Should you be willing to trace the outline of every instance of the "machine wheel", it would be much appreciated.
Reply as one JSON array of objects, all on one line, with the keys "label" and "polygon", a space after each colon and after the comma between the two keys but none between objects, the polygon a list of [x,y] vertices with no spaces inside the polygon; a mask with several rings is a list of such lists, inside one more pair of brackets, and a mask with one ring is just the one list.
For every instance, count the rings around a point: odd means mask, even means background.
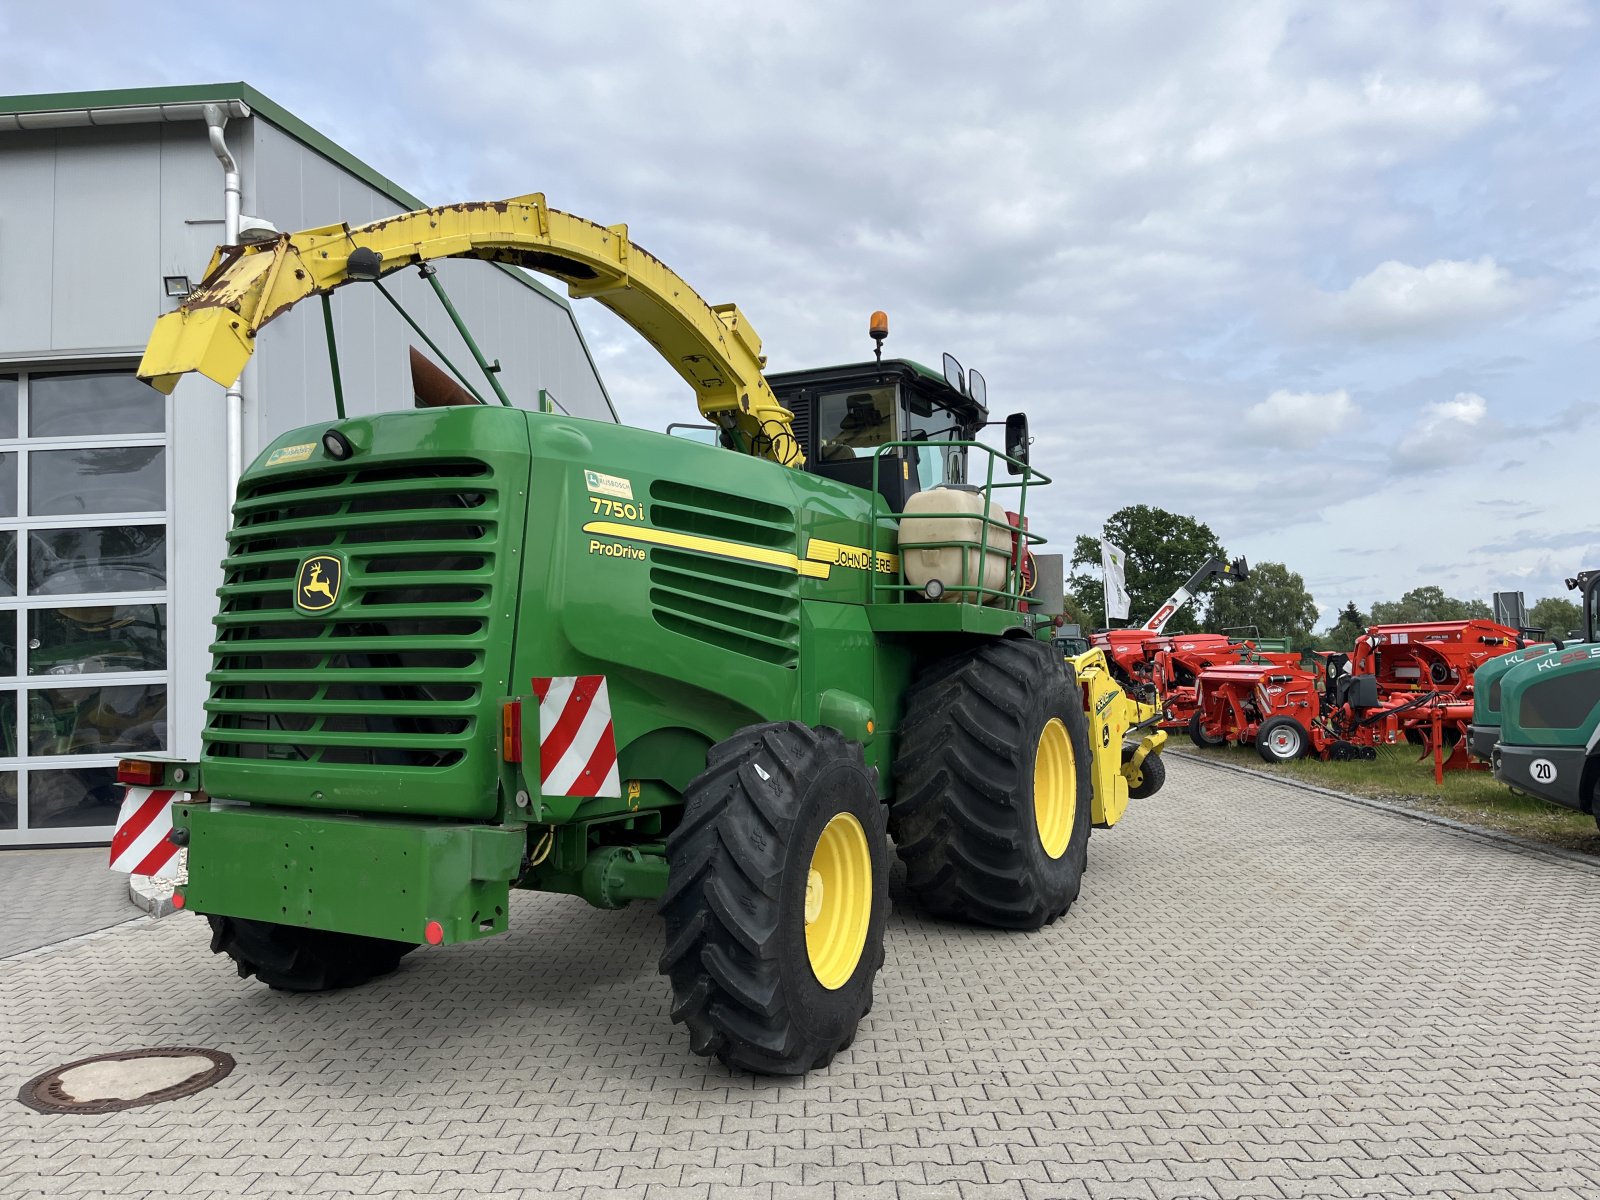
[{"label": "machine wheel", "polygon": [[1202,749],[1216,749],[1226,744],[1226,738],[1219,738],[1213,739],[1206,734],[1201,724],[1200,716],[1197,712],[1189,721],[1188,733],[1193,744]]},{"label": "machine wheel", "polygon": [[404,955],[416,948],[415,944],[366,936],[303,928],[228,916],[209,915],[212,953],[224,953],[235,961],[240,979],[253,975],[273,989],[300,992],[320,992],[356,986],[394,971]]},{"label": "machine wheel", "polygon": [[1260,726],[1254,743],[1261,758],[1268,763],[1293,761],[1303,756],[1309,747],[1309,737],[1304,727],[1292,717],[1280,715],[1270,718]]},{"label": "machine wheel", "polygon": [[1166,772],[1164,762],[1159,753],[1151,753],[1146,756],[1140,766],[1141,782],[1136,786],[1130,785],[1129,793],[1131,799],[1145,799],[1159,792],[1166,780]]},{"label": "machine wheel", "polygon": [[886,814],[861,747],[830,728],[783,722],[748,727],[710,749],[707,769],[686,787],[683,821],[666,842],[670,881],[660,901],[667,941],[659,969],[671,979],[674,1021],[687,1025],[693,1052],[718,1058],[726,1065],[765,1074],[796,1075],[823,1066],[852,1042],[861,1019],[871,1008],[873,979],[883,960],[883,934],[889,907]]},{"label": "machine wheel", "polygon": [[996,641],[935,664],[910,689],[895,768],[896,790],[889,816],[899,855],[906,865],[908,887],[924,907],[938,916],[1005,928],[1034,929],[1056,920],[1078,896],[1085,867],[1092,806],[1091,754],[1086,720],[1072,668],[1037,641]]}]

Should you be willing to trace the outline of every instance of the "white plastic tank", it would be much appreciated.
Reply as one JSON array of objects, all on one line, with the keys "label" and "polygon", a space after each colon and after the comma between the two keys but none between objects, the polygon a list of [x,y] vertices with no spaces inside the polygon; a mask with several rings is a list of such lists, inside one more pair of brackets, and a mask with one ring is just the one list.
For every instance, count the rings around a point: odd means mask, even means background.
[{"label": "white plastic tank", "polygon": [[[984,557],[981,585],[992,592],[1005,588],[1014,544],[1003,506],[990,500],[987,514],[999,524],[985,527],[980,515],[984,510],[984,495],[978,488],[941,486],[914,493],[907,501],[901,518],[899,536],[903,569],[907,583],[924,590],[935,579],[944,586],[939,601],[979,603],[979,593],[955,589],[979,585],[979,558]],[[960,543],[918,550],[915,543]],[[987,537],[987,553],[982,547]]]}]

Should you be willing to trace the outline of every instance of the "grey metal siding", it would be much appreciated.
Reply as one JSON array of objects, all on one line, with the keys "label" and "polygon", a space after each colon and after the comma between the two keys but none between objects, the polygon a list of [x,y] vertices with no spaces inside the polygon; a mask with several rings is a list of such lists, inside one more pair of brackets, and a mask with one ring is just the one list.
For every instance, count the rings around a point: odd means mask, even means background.
[{"label": "grey metal siding", "polygon": [[202,124],[10,132],[0,139],[0,336],[0,358],[18,359],[125,352],[142,346],[156,317],[170,305],[162,290],[162,275],[183,273],[197,280],[221,231],[220,169],[207,145]]},{"label": "grey metal siding", "polygon": [[0,354],[43,354],[51,350],[51,315],[56,143],[54,134],[9,135],[3,144],[3,167],[0,171]]}]

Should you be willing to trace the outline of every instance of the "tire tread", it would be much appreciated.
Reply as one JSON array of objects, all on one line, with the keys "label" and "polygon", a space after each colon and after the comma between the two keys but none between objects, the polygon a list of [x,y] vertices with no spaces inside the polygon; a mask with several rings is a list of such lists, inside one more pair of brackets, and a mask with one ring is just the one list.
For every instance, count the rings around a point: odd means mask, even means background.
[{"label": "tire tread", "polygon": [[[658,905],[668,930],[659,968],[670,979],[674,998],[671,1019],[688,1027],[691,1049],[733,1067],[766,1074],[795,1075],[823,1065],[853,1040],[857,1022],[871,1003],[870,981],[865,990],[865,1007],[843,1031],[823,1036],[788,1009],[780,958],[784,849],[791,840],[797,817],[797,799],[818,771],[839,760],[852,761],[871,784],[861,747],[831,728],[780,722],[749,727],[711,749],[707,768],[685,790],[686,817],[667,838],[670,882]],[[881,916],[865,950],[873,972],[883,961]],[[871,806],[877,826],[866,830],[870,841],[884,842],[886,813],[881,804]]]},{"label": "tire tread", "polygon": [[1078,802],[1086,810],[1091,801],[1087,728],[1070,668],[1045,644],[1018,639],[991,642],[932,666],[909,690],[896,766],[896,794],[890,809],[891,830],[913,894],[935,916],[1007,928],[1032,929],[1054,922],[1077,899],[1085,859],[1087,816],[1065,853],[1073,858],[1067,887],[1052,891],[1031,865],[1023,840],[1037,836],[1032,817],[1032,766],[1037,734],[1030,724],[1030,710],[1052,686],[1051,672],[1061,671],[1072,694],[1063,714],[1077,761]]}]

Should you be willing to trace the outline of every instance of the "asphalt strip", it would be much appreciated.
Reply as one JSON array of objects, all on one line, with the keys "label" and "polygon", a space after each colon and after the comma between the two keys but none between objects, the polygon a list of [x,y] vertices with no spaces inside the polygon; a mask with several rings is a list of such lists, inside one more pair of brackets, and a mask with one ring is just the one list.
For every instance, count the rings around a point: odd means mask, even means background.
[{"label": "asphalt strip", "polygon": [[1513,851],[1543,857],[1596,876],[1600,876],[1600,862],[1591,856],[1550,846],[1502,832],[1487,829],[1404,806],[1326,788],[1243,766],[1221,762],[1198,752],[1162,750],[1164,754],[1206,766],[1280,784],[1287,787],[1339,801],[1438,826],[1460,835],[1496,844]]}]

